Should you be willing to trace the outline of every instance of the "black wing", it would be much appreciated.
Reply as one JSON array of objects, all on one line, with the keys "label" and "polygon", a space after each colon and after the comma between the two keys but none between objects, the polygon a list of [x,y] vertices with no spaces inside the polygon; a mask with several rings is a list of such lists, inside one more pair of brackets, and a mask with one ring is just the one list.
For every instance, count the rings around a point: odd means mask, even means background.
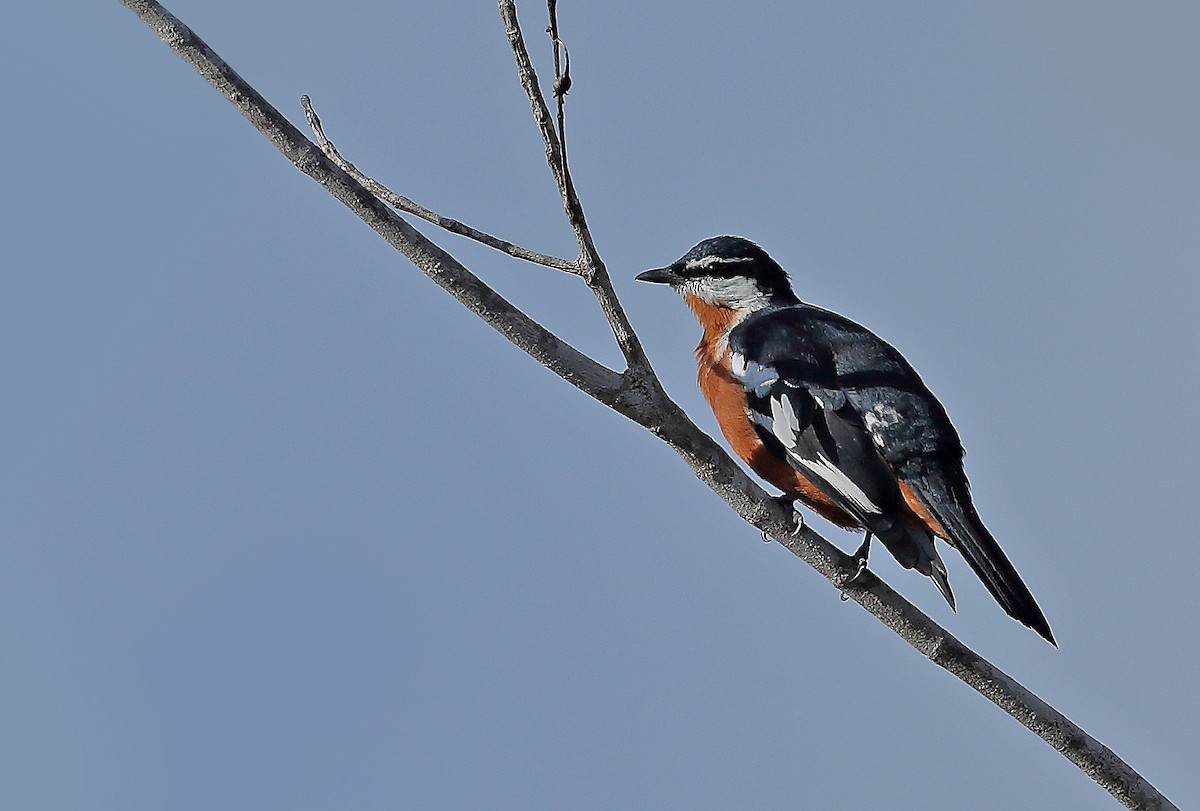
[{"label": "black wing", "polygon": [[928,533],[904,523],[901,508],[903,499],[898,480],[849,396],[839,385],[835,357],[828,342],[804,318],[796,318],[798,307],[751,319],[730,333],[731,369],[745,389],[749,416],[764,443],[868,530],[878,537],[905,568],[916,568],[934,579],[953,606],[943,567]]}]

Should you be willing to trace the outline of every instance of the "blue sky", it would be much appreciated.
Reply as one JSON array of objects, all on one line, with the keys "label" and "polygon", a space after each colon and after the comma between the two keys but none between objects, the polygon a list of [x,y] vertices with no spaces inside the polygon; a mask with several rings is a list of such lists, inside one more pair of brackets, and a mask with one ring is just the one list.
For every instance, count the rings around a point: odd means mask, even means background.
[{"label": "blue sky", "polygon": [[[12,8],[0,33],[5,169],[0,418],[0,804],[13,809],[314,808],[1110,808],[1116,802],[1013,720],[917,655],[779,546],[764,544],[650,435],[564,385],[468,314],[286,161],[127,10],[113,2]],[[574,176],[618,290],[667,388],[707,431],[715,428],[694,383],[695,323],[676,297],[631,279],[717,232],[755,238],[791,271],[800,297],[863,322],[900,347],[943,401],[963,436],[978,507],[1042,604],[1062,647],[1057,651],[1002,614],[956,555],[946,555],[960,610],[952,616],[929,583],[876,554],[872,568],[959,637],[1113,748],[1183,808],[1200,802],[1196,549],[1188,516],[1197,494],[1200,118],[1194,98],[1196,11],[1181,4],[985,3],[562,3],[560,17],[574,72],[568,123]],[[571,256],[572,246],[493,4],[175,0],[167,5],[297,124],[308,92],[338,147],[364,170],[425,205],[538,250]],[[620,358],[589,295],[575,280],[439,235],[442,244],[537,319],[608,364]],[[541,3],[519,6],[542,75],[549,73]],[[850,551],[858,539],[830,529],[827,536]]]}]

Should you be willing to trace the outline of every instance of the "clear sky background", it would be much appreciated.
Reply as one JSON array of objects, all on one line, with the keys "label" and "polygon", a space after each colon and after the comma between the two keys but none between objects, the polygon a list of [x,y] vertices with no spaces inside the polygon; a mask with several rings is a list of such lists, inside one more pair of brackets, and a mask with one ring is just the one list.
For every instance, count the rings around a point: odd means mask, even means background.
[{"label": "clear sky background", "polygon": [[[654,438],[554,378],[457,305],[282,157],[126,9],[109,2],[15,4],[0,31],[4,172],[0,290],[0,807],[15,809],[525,809],[1116,808],[1105,792],[1016,722],[914,652],[778,545],[766,545]],[[676,296],[631,279],[718,232],[751,236],[791,270],[800,296],[864,322],[902,349],[945,403],[964,438],[978,506],[1043,606],[1062,647],[1057,651],[1002,614],[957,555],[946,555],[960,610],[952,616],[930,583],[877,553],[871,567],[950,630],[1117,751],[1183,808],[1200,806],[1198,552],[1200,165],[1195,4],[1006,3],[560,2],[573,64],[569,128],[575,177],[616,284],[667,388],[707,430],[716,430],[694,383],[695,322]],[[301,93],[311,94],[333,140],[366,171],[428,206],[537,249],[571,256],[572,245],[492,2],[172,0],[168,6],[297,123]],[[534,316],[609,364],[619,357],[590,297],[576,280],[443,236],[449,250]],[[543,75],[549,74],[543,4],[522,2],[522,18]],[[859,539],[830,531],[850,551]]]}]

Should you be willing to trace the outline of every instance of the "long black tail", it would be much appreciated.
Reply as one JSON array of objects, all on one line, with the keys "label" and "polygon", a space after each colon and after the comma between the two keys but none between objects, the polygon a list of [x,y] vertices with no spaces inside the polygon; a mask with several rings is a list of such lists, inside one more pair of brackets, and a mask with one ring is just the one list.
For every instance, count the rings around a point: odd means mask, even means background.
[{"label": "long black tail", "polygon": [[1030,628],[1057,647],[1050,626],[1029,590],[998,544],[979,518],[971,500],[965,477],[957,482],[949,482],[941,472],[929,472],[918,480],[908,482],[921,498],[934,517],[950,536],[949,541],[961,553],[988,590],[1008,615]]}]

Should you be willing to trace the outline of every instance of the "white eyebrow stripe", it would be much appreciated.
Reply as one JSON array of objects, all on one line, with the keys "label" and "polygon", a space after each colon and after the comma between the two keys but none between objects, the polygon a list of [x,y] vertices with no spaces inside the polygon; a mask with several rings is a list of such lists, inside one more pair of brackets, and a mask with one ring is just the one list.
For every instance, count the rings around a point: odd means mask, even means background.
[{"label": "white eyebrow stripe", "polygon": [[719,264],[741,263],[754,261],[752,257],[732,257],[706,256],[700,258],[688,261],[685,265],[685,269],[690,271],[707,269]]}]

